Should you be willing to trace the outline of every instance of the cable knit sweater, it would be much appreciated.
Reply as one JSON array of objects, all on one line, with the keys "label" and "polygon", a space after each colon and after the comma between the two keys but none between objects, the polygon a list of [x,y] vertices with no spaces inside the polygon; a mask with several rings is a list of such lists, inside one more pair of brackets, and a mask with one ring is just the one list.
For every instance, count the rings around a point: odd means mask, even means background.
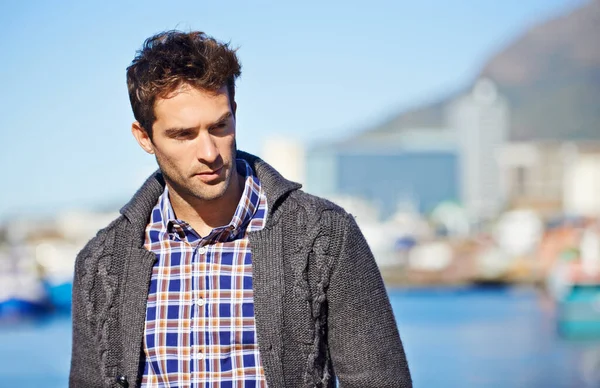
[{"label": "cable knit sweater", "polygon": [[[299,185],[285,179],[267,164],[258,158],[240,151],[237,156],[248,161],[261,181],[270,207],[265,228],[248,234],[253,256],[253,282],[257,337],[268,386],[272,388],[317,387],[334,387],[337,379],[341,388],[361,388],[412,387],[411,378],[403,348],[383,282],[372,254],[353,217],[332,203],[301,191]],[[151,210],[164,188],[163,176],[158,171],[147,180],[121,212],[120,217],[98,233],[79,254],[76,260],[73,295],[73,344],[69,387],[136,387],[140,384],[144,353],[142,346],[147,296],[155,254],[143,249],[144,233]]]}]

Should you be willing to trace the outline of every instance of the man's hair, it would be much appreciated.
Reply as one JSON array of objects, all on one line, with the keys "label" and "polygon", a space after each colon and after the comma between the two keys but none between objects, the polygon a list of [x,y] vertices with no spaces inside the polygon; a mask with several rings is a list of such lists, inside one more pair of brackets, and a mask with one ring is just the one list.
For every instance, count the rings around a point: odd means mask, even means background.
[{"label": "man's hair", "polygon": [[154,105],[157,98],[165,98],[171,93],[184,84],[203,90],[215,92],[223,86],[227,86],[230,102],[233,106],[235,91],[235,80],[241,73],[241,66],[236,55],[236,50],[230,48],[228,43],[222,43],[200,31],[186,33],[174,30],[159,33],[147,39],[127,69],[127,86],[134,117],[152,138],[152,127],[156,118],[154,114]]}]

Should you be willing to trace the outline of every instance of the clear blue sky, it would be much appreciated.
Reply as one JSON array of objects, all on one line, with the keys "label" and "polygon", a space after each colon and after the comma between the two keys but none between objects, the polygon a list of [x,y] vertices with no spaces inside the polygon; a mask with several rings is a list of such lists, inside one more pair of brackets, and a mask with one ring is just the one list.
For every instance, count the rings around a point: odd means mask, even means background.
[{"label": "clear blue sky", "polygon": [[400,110],[434,99],[468,84],[488,58],[530,26],[586,2],[582,0],[530,0],[318,1],[137,1],[18,1],[0,0],[0,24],[5,32],[0,42],[0,74],[3,82],[0,97],[0,165],[3,173],[0,194],[0,220],[19,214],[50,213],[60,209],[90,205],[117,204],[126,201],[156,164],[140,149],[129,132],[132,116],[125,85],[125,69],[146,37],[166,29],[199,29],[238,47],[243,68],[238,90],[238,148],[260,154],[263,140],[272,135],[285,136],[308,144],[345,135],[375,125]]}]

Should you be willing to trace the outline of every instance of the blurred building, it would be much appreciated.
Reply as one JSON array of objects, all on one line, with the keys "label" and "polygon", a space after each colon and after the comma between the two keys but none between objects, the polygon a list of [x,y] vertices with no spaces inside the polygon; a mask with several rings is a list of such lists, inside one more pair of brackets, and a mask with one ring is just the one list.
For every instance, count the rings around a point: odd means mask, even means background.
[{"label": "blurred building", "polygon": [[[547,217],[562,213],[594,217],[600,216],[600,142],[584,141],[532,140],[527,142],[510,140],[510,110],[506,99],[499,94],[494,83],[487,79],[480,79],[469,92],[442,106],[444,125],[437,127],[400,127],[392,122],[341,141],[313,146],[306,152],[306,189],[310,192],[330,198],[345,196],[355,197],[373,204],[381,218],[390,218],[396,211],[415,211],[429,214],[437,205],[449,201],[456,201],[456,205],[463,208],[471,224],[493,219],[503,211],[516,208],[530,208]],[[290,150],[284,156],[295,155]]]},{"label": "blurred building", "polygon": [[566,164],[563,182],[563,207],[566,213],[582,215],[590,217],[600,217],[600,143],[593,146],[590,144],[583,144],[578,146],[576,155]]},{"label": "blurred building", "polygon": [[498,94],[495,86],[490,80],[482,79],[475,86],[472,91],[451,101],[445,108],[445,126],[429,128],[397,128],[389,125],[384,129],[370,130],[340,142],[312,147],[307,154],[306,187],[309,192],[328,197],[346,195],[357,197],[373,202],[380,210],[383,216],[390,216],[397,210],[413,209],[421,213],[430,213],[438,204],[448,201],[458,201],[474,221],[496,215],[506,202],[506,186],[498,162],[497,154],[507,140],[509,127],[509,109],[506,100]]},{"label": "blurred building", "polygon": [[270,137],[264,142],[261,156],[266,162],[270,164],[287,179],[296,182],[304,184],[305,180],[305,147],[299,142],[287,138],[277,137]]},{"label": "blurred building", "polygon": [[459,193],[457,170],[457,158],[454,132],[444,128],[417,128],[390,133],[364,134],[337,143],[315,146],[307,152],[306,187],[309,192],[330,198],[342,195],[356,197],[373,203],[384,217],[389,216],[397,210],[416,210],[420,212],[429,212],[439,203],[445,200],[457,198]]},{"label": "blurred building", "polygon": [[574,142],[540,141],[538,142],[515,142],[507,144],[502,148],[499,160],[502,173],[506,186],[510,207],[517,208],[532,208],[547,216],[563,212],[569,214],[596,217],[600,215],[600,142]]},{"label": "blurred building", "polygon": [[509,110],[507,100],[498,94],[495,84],[490,79],[482,79],[476,82],[471,92],[454,100],[447,108],[447,125],[455,129],[457,138],[459,158],[460,195],[463,204],[471,218],[492,218],[501,210],[506,198],[506,188],[498,162],[498,152],[508,139],[509,133]]}]

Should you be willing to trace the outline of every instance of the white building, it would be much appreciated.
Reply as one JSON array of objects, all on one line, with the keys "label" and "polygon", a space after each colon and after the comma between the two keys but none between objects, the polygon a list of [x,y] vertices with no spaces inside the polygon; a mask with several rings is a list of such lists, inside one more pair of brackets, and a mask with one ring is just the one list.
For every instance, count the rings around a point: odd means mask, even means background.
[{"label": "white building", "polygon": [[600,147],[600,143],[591,141],[579,142],[544,141],[540,142],[516,142],[508,143],[504,146],[500,155],[500,165],[507,189],[510,207],[517,208],[529,208],[534,209],[548,216],[564,212],[568,214],[592,217],[600,217]]},{"label": "white building", "polygon": [[266,162],[270,164],[283,176],[289,180],[303,184],[305,183],[305,166],[306,164],[305,147],[297,141],[288,138],[278,137],[270,137],[264,142],[261,156]]},{"label": "white building", "polygon": [[497,214],[504,204],[506,196],[506,190],[497,160],[497,152],[508,139],[509,133],[509,108],[506,99],[499,95],[495,85],[490,79],[480,79],[475,85],[470,93],[457,99],[447,107],[447,124],[456,130],[459,156],[459,172],[461,199],[471,219],[478,220],[490,218]]},{"label": "white building", "polygon": [[564,177],[564,181],[563,204],[565,212],[592,217],[600,217],[600,153],[594,154],[580,154],[578,158],[566,166]]}]

